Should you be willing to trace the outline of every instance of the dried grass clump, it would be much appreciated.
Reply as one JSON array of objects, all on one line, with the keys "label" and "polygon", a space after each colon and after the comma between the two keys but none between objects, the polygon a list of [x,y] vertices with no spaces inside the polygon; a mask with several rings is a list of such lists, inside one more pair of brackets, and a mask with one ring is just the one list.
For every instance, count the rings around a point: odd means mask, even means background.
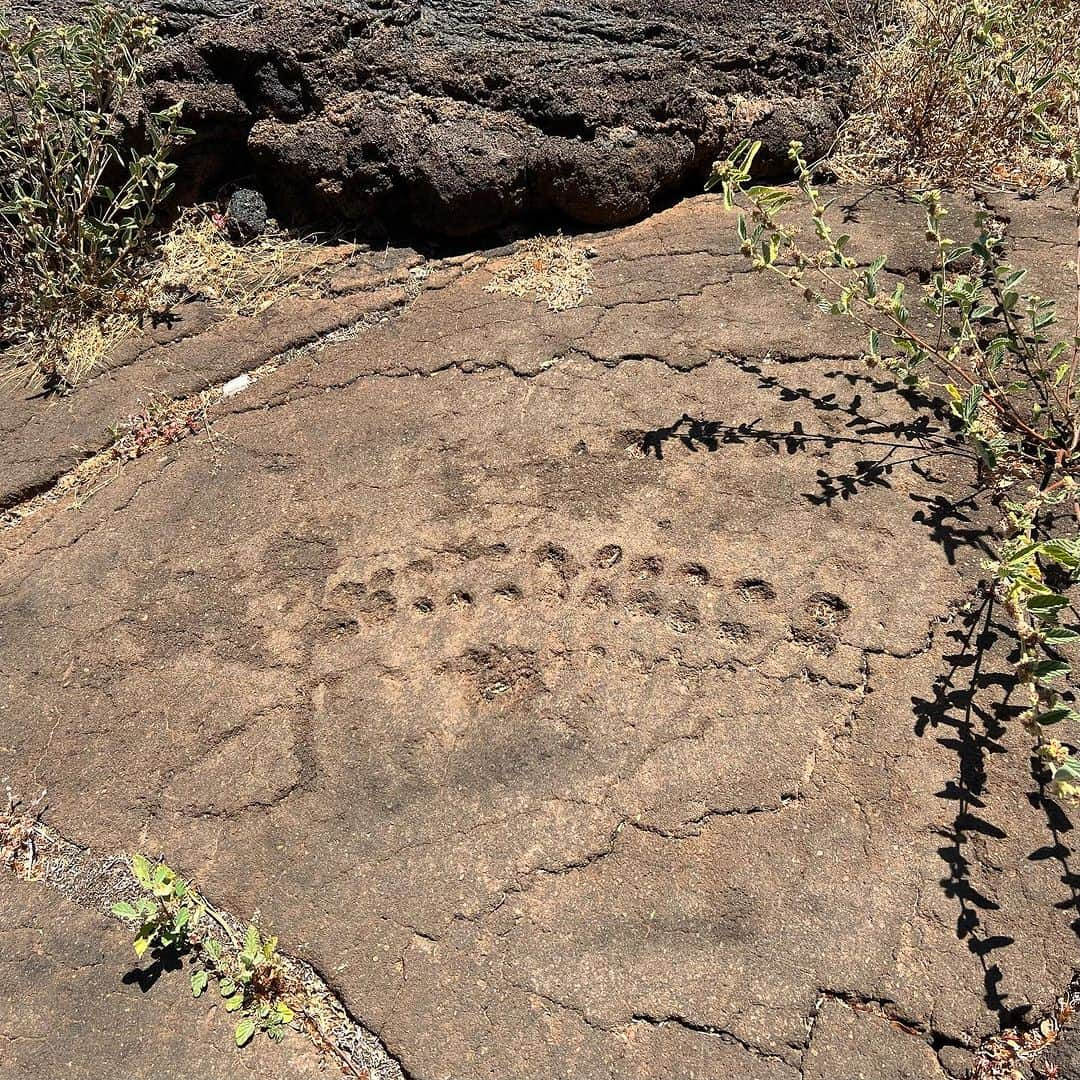
[{"label": "dried grass clump", "polygon": [[[872,27],[869,43],[862,34],[863,69],[854,89],[854,111],[844,125],[829,163],[839,180],[861,182],[896,182],[918,186],[964,181],[1006,183],[1033,189],[1062,180],[1067,168],[1069,134],[1076,121],[1070,110],[1071,82],[1080,70],[1080,0],[876,0],[869,18],[862,8],[850,12],[851,0],[833,0],[842,23],[854,28],[857,19]],[[1050,137],[1033,141],[1032,111],[1038,101]],[[848,40],[860,40],[853,29]]]},{"label": "dried grass clump", "polygon": [[314,245],[273,230],[243,245],[233,244],[219,220],[194,208],[183,213],[162,244],[156,286],[164,297],[180,293],[201,297],[219,306],[229,314],[248,316],[259,314],[284,297],[298,293],[319,268],[310,257]]},{"label": "dried grass clump", "polygon": [[131,292],[124,290],[112,303],[112,310],[79,316],[70,315],[54,318],[46,338],[23,341],[11,346],[0,354],[0,383],[15,382],[31,386],[38,382],[48,391],[77,385],[101,366],[115,349],[135,332],[139,325]]},{"label": "dried grass clump", "polygon": [[537,301],[545,302],[550,310],[559,311],[577,306],[590,291],[588,283],[590,275],[589,260],[593,253],[590,249],[578,247],[567,237],[558,235],[553,237],[539,237],[523,241],[503,266],[494,273],[492,280],[486,287],[486,291],[520,297],[529,297]]},{"label": "dried grass clump", "polygon": [[303,292],[325,274],[327,248],[295,238],[275,229],[244,245],[233,244],[221,217],[201,208],[187,209],[160,241],[156,252],[131,270],[131,279],[98,298],[96,311],[69,312],[53,319],[46,341],[38,338],[17,343],[0,352],[0,382],[11,380],[31,385],[38,382],[47,390],[65,390],[78,384],[101,368],[116,348],[136,332],[149,314],[165,312],[181,298],[197,297],[213,303],[227,316],[256,316],[281,299]]}]

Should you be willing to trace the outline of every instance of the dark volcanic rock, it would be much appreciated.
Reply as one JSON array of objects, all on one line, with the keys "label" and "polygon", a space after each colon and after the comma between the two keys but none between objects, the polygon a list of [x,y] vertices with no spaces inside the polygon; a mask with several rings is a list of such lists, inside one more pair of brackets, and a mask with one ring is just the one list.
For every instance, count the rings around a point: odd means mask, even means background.
[{"label": "dark volcanic rock", "polygon": [[227,219],[230,235],[235,241],[246,242],[262,234],[266,230],[268,212],[266,202],[260,193],[249,188],[239,188],[230,195],[227,207]]},{"label": "dark volcanic rock", "polygon": [[169,39],[150,73],[157,103],[184,98],[195,135],[186,152],[187,195],[204,194],[220,182],[252,172],[286,217],[414,225],[427,232],[465,236],[531,212],[551,213],[590,225],[611,225],[641,215],[678,190],[697,187],[714,157],[743,133],[763,138],[765,165],[782,163],[789,138],[802,139],[811,157],[824,150],[835,131],[848,67],[829,31],[803,0],[766,6],[715,0],[563,0],[271,0],[251,7],[232,0],[172,1],[158,6]]}]

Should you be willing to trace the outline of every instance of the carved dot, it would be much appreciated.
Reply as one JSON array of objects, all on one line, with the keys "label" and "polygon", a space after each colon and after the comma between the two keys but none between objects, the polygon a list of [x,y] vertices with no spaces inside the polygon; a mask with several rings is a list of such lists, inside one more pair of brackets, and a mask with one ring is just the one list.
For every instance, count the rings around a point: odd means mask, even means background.
[{"label": "carved dot", "polygon": [[509,602],[515,602],[521,599],[522,593],[520,589],[516,584],[508,583],[498,587],[494,591],[494,595],[503,600]]},{"label": "carved dot", "polygon": [[667,616],[666,621],[669,628],[678,633],[686,633],[696,630],[700,624],[700,617],[695,606],[684,601],[674,606]]},{"label": "carved dot", "polygon": [[623,554],[622,548],[616,544],[609,544],[598,549],[594,555],[593,562],[596,567],[605,569],[610,568],[616,565],[621,561]]},{"label": "carved dot", "polygon": [[708,570],[700,564],[696,563],[687,563],[680,568],[680,572],[692,583],[700,585],[707,585],[710,581],[710,575]]},{"label": "carved dot", "polygon": [[419,614],[425,616],[431,614],[434,610],[434,602],[431,598],[425,597],[421,597],[416,600],[413,605],[413,609]]},{"label": "carved dot", "polygon": [[364,597],[357,606],[357,611],[369,622],[384,622],[393,616],[397,609],[397,602],[396,597],[385,589],[380,589]]},{"label": "carved dot", "polygon": [[662,613],[663,607],[659,597],[655,592],[642,590],[638,590],[631,594],[627,608],[633,613],[657,617]]},{"label": "carved dot", "polygon": [[792,628],[792,640],[802,646],[823,656],[831,656],[835,651],[837,644],[837,638],[827,632],[806,630],[798,628]]},{"label": "carved dot", "polygon": [[849,617],[851,612],[849,606],[837,595],[826,592],[820,592],[812,595],[806,602],[805,609],[818,625],[827,627],[834,626]]},{"label": "carved dot", "polygon": [[776,592],[772,585],[763,579],[749,578],[736,582],[736,589],[739,595],[747,602],[759,602],[772,600],[776,599]]},{"label": "carved dot", "polygon": [[472,605],[473,601],[472,595],[468,592],[463,590],[458,590],[449,594],[447,598],[447,603],[452,607],[468,607]]},{"label": "carved dot", "polygon": [[611,591],[607,586],[600,583],[594,582],[589,587],[582,596],[582,602],[587,606],[593,608],[598,608],[607,607],[611,605],[613,599]]},{"label": "carved dot", "polygon": [[751,632],[748,626],[742,622],[728,621],[719,624],[716,628],[717,636],[726,641],[738,644],[746,643],[751,638]]},{"label": "carved dot", "polygon": [[635,560],[631,566],[631,572],[642,579],[659,577],[663,570],[664,566],[663,560],[657,556],[645,556]]}]

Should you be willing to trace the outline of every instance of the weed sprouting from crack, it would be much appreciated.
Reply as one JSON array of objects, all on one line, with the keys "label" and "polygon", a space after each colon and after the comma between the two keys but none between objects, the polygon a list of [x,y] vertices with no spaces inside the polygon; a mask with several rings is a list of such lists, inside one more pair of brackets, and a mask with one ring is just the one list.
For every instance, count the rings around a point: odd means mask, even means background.
[{"label": "weed sprouting from crack", "polygon": [[0,805],[0,865],[20,879],[48,884],[75,902],[137,925],[135,951],[139,957],[170,952],[186,956],[195,969],[189,980],[193,996],[201,997],[214,981],[227,1011],[239,1014],[234,1036],[238,1046],[244,1046],[260,1029],[278,1041],[289,1026],[306,1034],[322,1054],[333,1060],[345,1075],[361,1080],[403,1080],[403,1071],[375,1036],[354,1021],[312,966],[279,950],[277,939],[264,933],[257,919],[246,923],[213,905],[191,881],[185,879],[165,864],[140,856],[100,855],[72,843],[43,822],[45,791],[24,806],[8,789],[5,803]]},{"label": "weed sprouting from crack", "polygon": [[0,514],[0,528],[14,527],[47,506],[68,499],[74,508],[116,479],[123,466],[151,452],[177,443],[193,435],[204,433],[211,437],[208,409],[221,398],[221,390],[213,389],[180,400],[159,396],[152,398],[144,408],[111,428],[112,440],[107,447],[83,460],[47,490]]}]

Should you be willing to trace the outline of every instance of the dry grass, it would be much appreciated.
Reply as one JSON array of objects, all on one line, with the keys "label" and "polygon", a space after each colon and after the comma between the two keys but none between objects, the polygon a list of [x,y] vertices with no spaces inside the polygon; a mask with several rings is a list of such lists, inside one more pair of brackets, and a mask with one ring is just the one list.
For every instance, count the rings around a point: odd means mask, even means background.
[{"label": "dry grass", "polygon": [[[922,186],[961,181],[1010,184],[1035,189],[1063,179],[1074,121],[1068,112],[1069,88],[1062,76],[1080,69],[1080,0],[959,0],[876,0],[868,17],[862,4],[853,11],[850,0],[831,0],[841,26],[871,26],[869,37],[852,28],[848,39],[864,48],[862,71],[854,89],[854,111],[843,128],[828,164],[841,181],[894,182]],[[1043,146],[1032,141],[1031,107],[1034,100],[1044,100],[1053,137]],[[1056,77],[1043,88],[1038,81],[1052,73]]]},{"label": "dry grass", "polygon": [[485,291],[520,297],[527,297],[546,304],[551,311],[559,311],[577,306],[590,291],[589,286],[591,250],[577,246],[567,237],[557,235],[552,237],[539,237],[522,241],[518,249],[494,275]]},{"label": "dry grass", "polygon": [[11,347],[0,355],[0,382],[17,382],[30,386],[40,382],[48,388],[76,385],[92,375],[105,361],[117,347],[134,334],[140,325],[139,317],[129,308],[130,295],[125,293],[116,303],[117,310],[78,320],[57,320],[52,326],[47,340],[30,339]]},{"label": "dry grass", "polygon": [[59,389],[75,386],[99,370],[116,348],[141,328],[147,314],[164,312],[179,300],[192,297],[207,300],[228,316],[251,316],[259,314],[281,299],[310,290],[325,276],[326,250],[322,245],[291,237],[276,228],[245,245],[232,244],[219,217],[196,207],[185,211],[162,241],[155,258],[138,269],[138,280],[110,293],[97,313],[78,319],[56,320],[47,339],[29,339],[0,353],[0,380]]},{"label": "dry grass", "polygon": [[291,237],[279,230],[273,230],[242,246],[232,243],[216,217],[196,208],[183,213],[163,242],[153,284],[162,301],[178,293],[204,298],[231,315],[251,316],[259,314],[281,299],[298,293],[322,272],[318,262],[311,257],[316,248],[312,243]]}]

